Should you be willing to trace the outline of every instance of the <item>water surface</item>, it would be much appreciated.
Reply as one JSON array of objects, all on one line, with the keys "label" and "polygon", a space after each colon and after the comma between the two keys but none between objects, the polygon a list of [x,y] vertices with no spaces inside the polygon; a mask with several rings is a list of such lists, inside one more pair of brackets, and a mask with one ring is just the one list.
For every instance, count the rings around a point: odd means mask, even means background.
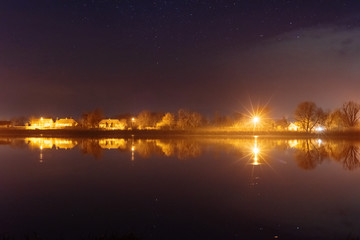
[{"label": "water surface", "polygon": [[343,140],[319,139],[279,139],[255,137],[242,139],[234,138],[193,138],[139,139],[135,137],[127,139],[77,139],[41,138],[0,138],[0,234],[13,236],[17,239],[24,239],[24,235],[36,232],[46,239],[87,239],[104,234],[115,234],[119,236],[131,232],[141,239],[347,239],[360,236],[360,169],[359,152],[360,142]]}]

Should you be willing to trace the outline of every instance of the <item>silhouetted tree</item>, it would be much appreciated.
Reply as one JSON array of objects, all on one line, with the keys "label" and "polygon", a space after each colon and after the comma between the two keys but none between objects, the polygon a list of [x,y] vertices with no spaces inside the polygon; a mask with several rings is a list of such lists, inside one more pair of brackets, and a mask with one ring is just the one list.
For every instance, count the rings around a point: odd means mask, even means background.
[{"label": "silhouetted tree", "polygon": [[203,119],[202,115],[201,114],[196,112],[192,112],[182,109],[181,108],[178,112],[177,117],[177,127],[184,130],[185,129],[200,127],[202,125]]},{"label": "silhouetted tree", "polygon": [[156,127],[156,124],[161,121],[162,117],[163,117],[163,113],[146,111],[143,111],[137,116],[136,123],[140,129],[144,129],[148,127],[152,128]]},{"label": "silhouetted tree", "polygon": [[360,117],[359,110],[360,112],[360,106],[359,104],[352,101],[349,101],[344,103],[340,110],[342,114],[342,118],[344,123],[346,127],[355,127],[357,124]]},{"label": "silhouetted tree", "polygon": [[217,127],[221,127],[225,125],[226,125],[227,121],[227,120],[226,116],[224,116],[220,114],[218,114],[220,113],[216,111],[214,114],[213,125]]},{"label": "silhouetted tree", "polygon": [[83,127],[90,128],[94,128],[98,127],[99,122],[103,119],[104,119],[104,116],[102,110],[98,109],[95,109],[95,110],[85,113],[82,114],[80,119],[80,123]]},{"label": "silhouetted tree", "polygon": [[325,114],[323,110],[321,108],[317,107],[315,103],[306,101],[299,104],[296,109],[294,114],[295,120],[299,122],[300,126],[307,132],[311,132],[315,125],[325,120]]},{"label": "silhouetted tree", "polygon": [[328,114],[325,120],[324,124],[327,130],[328,129],[339,129],[343,127],[343,115],[340,110],[341,109],[337,109],[332,112]]},{"label": "silhouetted tree", "polygon": [[290,125],[289,124],[288,120],[284,117],[282,117],[282,118],[276,121],[276,126],[279,126],[281,129],[282,130],[288,129],[286,128]]},{"label": "silhouetted tree", "polygon": [[132,120],[131,122],[132,117],[133,117],[135,116],[130,113],[122,113],[120,114],[114,115],[112,118],[121,120],[126,119],[126,124],[127,126],[131,126],[132,124]]},{"label": "silhouetted tree", "polygon": [[25,117],[14,117],[16,118],[12,118],[11,121],[12,125],[15,126],[25,126],[27,122],[28,124],[29,120],[29,119]]},{"label": "silhouetted tree", "polygon": [[213,121],[213,125],[216,127],[227,127],[233,126],[235,122],[242,118],[242,114],[238,113],[237,113],[230,115],[222,115],[215,111]]}]

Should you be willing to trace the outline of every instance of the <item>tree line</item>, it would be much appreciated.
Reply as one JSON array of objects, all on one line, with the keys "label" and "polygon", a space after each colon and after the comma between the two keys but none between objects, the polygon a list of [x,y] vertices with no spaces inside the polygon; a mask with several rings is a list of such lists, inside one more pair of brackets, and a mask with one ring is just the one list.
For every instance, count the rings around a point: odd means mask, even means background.
[{"label": "tree line", "polygon": [[[205,116],[198,112],[182,109],[175,112],[155,112],[145,110],[137,114],[132,114],[128,113],[115,115],[109,118],[119,120],[126,129],[150,129],[173,130],[184,130],[201,128],[226,129],[241,131],[257,130],[258,131],[284,131],[289,130],[289,124],[294,123],[302,131],[310,133],[320,126],[327,130],[334,131],[338,131],[350,129],[354,129],[359,125],[360,111],[360,104],[353,101],[346,102],[339,108],[332,110],[324,110],[313,102],[309,101],[305,101],[298,104],[293,114],[293,121],[287,118],[274,119],[270,118],[270,110],[266,108],[261,109],[259,112],[261,119],[259,123],[255,124],[251,122],[251,118],[258,113],[245,113],[235,112],[231,114],[225,115],[216,112],[211,116]],[[96,109],[91,111],[85,112],[76,120],[78,123],[78,128],[98,128],[101,120],[105,119],[105,115],[101,109]],[[0,121],[8,126],[23,126],[32,121],[23,117],[21,118],[15,118],[10,121]]]},{"label": "tree line", "polygon": [[344,103],[341,107],[336,109],[332,111],[325,111],[321,108],[317,106],[314,102],[305,101],[299,104],[296,109],[294,115],[295,120],[305,132],[312,132],[316,126],[320,125],[329,130],[340,130],[353,129],[358,126],[359,122],[360,114],[360,104],[353,101],[349,101]]},{"label": "tree line", "polygon": [[[359,124],[360,112],[360,104],[353,101],[348,101],[342,104],[342,106],[333,110],[324,110],[313,102],[309,101],[305,101],[298,104],[293,113],[293,121],[284,117],[277,119],[269,118],[270,110],[266,108],[261,108],[261,121],[256,127],[251,121],[251,117],[257,113],[244,113],[236,112],[225,116],[216,111],[212,116],[205,117],[201,113],[184,109],[180,109],[176,112],[166,112],[168,113],[159,112],[143,111],[136,115],[128,114],[118,115],[114,118],[126,120],[126,125],[134,128],[143,129],[184,130],[206,127],[213,128],[231,128],[235,130],[255,130],[274,131],[278,130],[282,131],[287,130],[291,122],[295,123],[301,131],[312,133],[318,125],[327,130],[334,131],[338,131],[356,128]],[[101,110],[96,110],[82,114],[79,122],[82,127],[96,127],[98,123],[104,116]],[[135,117],[135,121],[131,122],[132,117]]]},{"label": "tree line", "polygon": [[[130,128],[135,129],[154,129],[173,130],[177,129],[182,130],[197,128],[207,125],[207,121],[205,117],[200,113],[183,109],[179,109],[176,113],[172,113],[168,112],[165,113],[161,112],[153,112],[145,110],[136,115],[129,114],[122,114],[112,117],[115,119],[122,120],[125,125]],[[102,111],[98,109],[88,112],[82,114],[79,120],[80,126],[87,128],[94,128],[98,127],[98,123],[105,117]]]}]

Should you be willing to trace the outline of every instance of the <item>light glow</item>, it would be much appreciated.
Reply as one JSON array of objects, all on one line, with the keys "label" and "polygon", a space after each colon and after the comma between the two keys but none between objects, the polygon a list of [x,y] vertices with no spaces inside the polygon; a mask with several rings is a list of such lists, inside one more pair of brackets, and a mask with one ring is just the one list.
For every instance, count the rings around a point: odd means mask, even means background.
[{"label": "light glow", "polygon": [[321,132],[325,130],[325,128],[321,126],[319,126],[315,128],[316,133],[317,132]]},{"label": "light glow", "polygon": [[294,123],[290,123],[289,127],[288,125],[288,130],[291,131],[298,131],[299,127]]}]

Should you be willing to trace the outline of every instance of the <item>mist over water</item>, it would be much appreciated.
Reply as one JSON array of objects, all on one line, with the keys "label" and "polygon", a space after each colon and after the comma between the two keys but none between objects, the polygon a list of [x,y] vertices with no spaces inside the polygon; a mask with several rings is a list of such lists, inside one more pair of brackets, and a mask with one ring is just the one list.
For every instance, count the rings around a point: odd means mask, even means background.
[{"label": "mist over water", "polygon": [[115,234],[119,236],[133,232],[139,239],[245,239],[346,239],[350,236],[359,237],[360,211],[360,192],[357,183],[360,179],[359,141],[324,139],[282,139],[255,137],[241,138],[187,137],[148,139],[134,138],[106,138],[100,139],[68,138],[0,138],[0,195],[0,234],[13,236],[17,239],[24,239],[24,235],[36,232],[45,239],[88,239],[105,234]]}]

